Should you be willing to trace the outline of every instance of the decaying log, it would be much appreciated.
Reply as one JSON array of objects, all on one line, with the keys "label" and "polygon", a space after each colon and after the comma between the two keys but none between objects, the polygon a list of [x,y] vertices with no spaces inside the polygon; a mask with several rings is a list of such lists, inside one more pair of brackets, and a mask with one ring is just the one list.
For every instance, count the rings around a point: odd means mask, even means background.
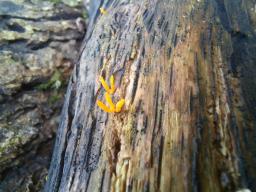
[{"label": "decaying log", "polygon": [[[256,69],[255,65],[256,57],[255,35],[256,17],[255,3],[251,0],[223,1],[218,0],[186,1],[159,0],[123,1],[115,0],[106,9],[107,13],[100,16],[97,20],[70,81],[57,138],[48,179],[44,191],[172,191],[176,192],[187,191],[234,191],[247,188],[252,191],[256,189],[256,142],[255,138],[256,130]],[[114,74],[117,89],[113,97],[114,101],[125,98],[125,106],[121,113],[105,113],[96,104],[97,99],[104,101],[104,90],[98,80],[101,75],[107,80]]]}]

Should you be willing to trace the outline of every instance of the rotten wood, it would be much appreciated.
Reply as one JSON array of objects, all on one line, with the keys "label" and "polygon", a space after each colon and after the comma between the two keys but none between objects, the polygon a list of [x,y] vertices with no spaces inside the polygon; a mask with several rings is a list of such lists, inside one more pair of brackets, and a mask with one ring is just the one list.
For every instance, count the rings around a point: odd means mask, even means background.
[{"label": "rotten wood", "polygon": [[[79,62],[70,81],[57,137],[48,180],[44,191],[179,191],[235,191],[241,189],[256,190],[256,166],[255,161],[256,135],[256,103],[255,32],[256,19],[255,4],[253,0],[222,1],[218,0],[184,1],[159,0],[123,1],[115,0],[106,9],[107,13],[98,17],[90,37],[85,45]],[[122,112],[113,114],[100,110],[96,104],[97,99],[104,100],[104,90],[99,83],[99,77],[104,76],[107,80],[111,75],[115,76],[117,89],[114,95],[114,101],[125,98],[126,102]]]}]

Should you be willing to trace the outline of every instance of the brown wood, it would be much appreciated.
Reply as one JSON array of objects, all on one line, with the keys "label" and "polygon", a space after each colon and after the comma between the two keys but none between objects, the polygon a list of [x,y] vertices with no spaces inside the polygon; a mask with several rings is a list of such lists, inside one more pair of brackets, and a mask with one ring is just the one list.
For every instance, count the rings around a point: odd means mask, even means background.
[{"label": "brown wood", "polygon": [[[47,184],[46,191],[170,191],[178,192],[185,191],[201,191],[205,192],[234,191],[247,188],[253,191],[256,187],[256,141],[255,136],[256,132],[256,66],[256,49],[255,42],[256,10],[254,0],[238,1],[205,0],[187,1],[156,0],[152,1],[142,0],[129,2],[114,1],[107,9],[107,13],[100,16],[96,22],[91,37],[87,41],[78,65],[75,70],[68,89]],[[104,90],[100,85],[98,80],[101,75],[108,79],[111,75],[115,76],[117,89],[114,95],[115,102],[121,98],[126,98],[125,107],[121,113],[109,114],[99,109],[95,103],[97,98],[104,101]]]}]

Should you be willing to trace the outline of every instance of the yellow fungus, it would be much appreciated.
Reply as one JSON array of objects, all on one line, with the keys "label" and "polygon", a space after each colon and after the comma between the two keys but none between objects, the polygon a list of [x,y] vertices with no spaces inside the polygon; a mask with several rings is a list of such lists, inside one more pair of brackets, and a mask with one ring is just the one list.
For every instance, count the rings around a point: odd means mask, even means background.
[{"label": "yellow fungus", "polygon": [[117,102],[115,110],[115,112],[120,112],[122,108],[125,103],[125,99],[121,99],[121,100]]},{"label": "yellow fungus", "polygon": [[110,91],[111,93],[109,94],[113,94],[115,91],[115,86],[114,77],[115,76],[111,75],[110,80],[110,84],[111,88]]},{"label": "yellow fungus", "polygon": [[115,86],[113,74],[110,78],[110,80],[111,88],[110,88],[102,76],[101,76],[99,80],[106,91],[107,92],[110,94],[113,94],[115,91]]},{"label": "yellow fungus", "polygon": [[108,94],[106,91],[105,96],[107,102],[110,106],[110,108],[111,112],[115,112],[115,106],[113,102],[112,103],[112,99],[110,95],[109,96],[109,92]]},{"label": "yellow fungus", "polygon": [[113,102],[111,96],[115,91],[115,86],[114,77],[115,76],[111,75],[110,80],[110,87],[112,88],[109,88],[109,86],[106,82],[102,76],[100,76],[99,80],[106,91],[105,96],[106,102],[108,103],[109,107],[99,100],[97,100],[97,105],[104,111],[109,113],[114,112],[118,113],[119,112],[121,111],[124,104],[125,104],[125,100],[123,99],[119,100],[116,105]]},{"label": "yellow fungus", "polygon": [[104,111],[110,113],[112,112],[110,108],[108,107],[103,103],[99,100],[97,100],[97,105]]},{"label": "yellow fungus", "polygon": [[101,76],[99,80],[104,88],[109,94],[110,90],[110,89],[108,85],[105,81],[102,76]]},{"label": "yellow fungus", "polygon": [[107,13],[107,12],[102,6],[100,9],[100,13],[103,15]]}]

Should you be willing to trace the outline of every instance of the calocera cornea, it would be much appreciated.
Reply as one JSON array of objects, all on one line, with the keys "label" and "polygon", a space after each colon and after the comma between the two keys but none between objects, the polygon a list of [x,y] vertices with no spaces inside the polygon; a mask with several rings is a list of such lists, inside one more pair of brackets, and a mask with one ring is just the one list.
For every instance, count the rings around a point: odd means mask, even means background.
[{"label": "calocera cornea", "polygon": [[110,80],[110,88],[102,76],[99,78],[99,80],[104,88],[106,92],[110,93],[108,94],[113,94],[115,92],[115,88],[114,77],[115,76],[111,75]]},{"label": "calocera cornea", "polygon": [[123,99],[119,100],[115,105],[113,102],[111,96],[115,92],[116,88],[115,87],[114,77],[113,74],[110,78],[110,88],[109,86],[106,82],[102,76],[99,79],[99,80],[101,83],[106,92],[105,95],[105,99],[108,105],[108,106],[103,103],[102,101],[98,100],[96,102],[99,108],[100,108],[104,111],[110,113],[119,113],[122,109],[125,103],[125,99]]}]

